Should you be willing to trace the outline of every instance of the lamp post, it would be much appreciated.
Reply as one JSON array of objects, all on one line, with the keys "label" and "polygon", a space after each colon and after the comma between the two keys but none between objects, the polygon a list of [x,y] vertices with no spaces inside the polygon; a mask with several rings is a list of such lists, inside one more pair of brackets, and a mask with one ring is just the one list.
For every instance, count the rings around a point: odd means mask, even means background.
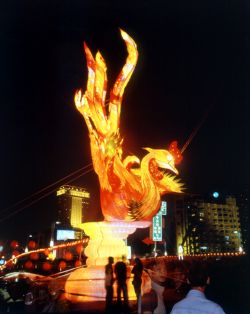
[{"label": "lamp post", "polygon": [[53,222],[51,226],[51,234],[49,246],[51,247],[55,246],[54,245],[55,236],[54,236],[56,224],[57,225],[62,223],[58,221],[55,222]]},{"label": "lamp post", "polygon": [[[60,224],[62,222],[57,221],[55,222],[53,222],[51,226],[51,236],[49,245],[51,248],[54,246],[54,242],[55,236],[54,238],[55,229],[56,225]],[[56,256],[56,250],[53,250],[52,255],[54,259]]]},{"label": "lamp post", "polygon": [[24,250],[25,254],[26,253],[29,251],[29,247],[28,247],[30,239],[34,236],[31,234],[30,233],[26,240],[26,246]]}]

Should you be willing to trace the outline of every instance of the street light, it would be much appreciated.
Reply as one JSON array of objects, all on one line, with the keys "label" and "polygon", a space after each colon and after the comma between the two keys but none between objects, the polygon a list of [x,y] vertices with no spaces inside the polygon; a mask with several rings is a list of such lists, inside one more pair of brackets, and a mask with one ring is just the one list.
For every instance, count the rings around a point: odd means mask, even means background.
[{"label": "street light", "polygon": [[26,245],[24,251],[26,254],[29,250],[29,246],[28,248],[30,238],[31,238],[34,236],[31,234],[30,233],[26,239]]},{"label": "street light", "polygon": [[53,222],[51,226],[51,237],[49,245],[51,247],[55,246],[54,245],[54,238],[55,226],[59,224],[61,224],[61,222],[59,221],[55,221],[57,222]]},{"label": "street light", "polygon": [[[54,240],[55,226],[61,223],[62,222],[57,221],[55,222],[53,222],[51,226],[51,239],[49,245],[51,247],[55,246],[54,245]],[[56,256],[56,250],[53,250],[52,255],[55,259]]]}]

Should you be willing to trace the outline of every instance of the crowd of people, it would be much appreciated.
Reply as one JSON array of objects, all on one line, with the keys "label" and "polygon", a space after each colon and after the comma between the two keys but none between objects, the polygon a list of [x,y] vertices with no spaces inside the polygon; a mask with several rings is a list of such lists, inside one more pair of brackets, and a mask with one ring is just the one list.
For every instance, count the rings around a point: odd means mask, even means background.
[{"label": "crowd of people", "polygon": [[[189,265],[189,269],[185,272],[179,269],[175,269],[174,278],[169,277],[164,261],[155,259],[145,267],[140,259],[136,256],[131,272],[134,278],[132,282],[137,301],[137,314],[163,314],[167,313],[174,314],[196,314],[200,313],[209,314],[225,314],[221,306],[205,297],[205,290],[210,281],[208,270],[205,262],[195,262]],[[106,313],[129,313],[127,279],[127,266],[124,257],[113,266],[114,262],[114,257],[108,257],[108,263],[105,267],[106,308]],[[169,288],[177,294],[179,293],[179,297],[175,303],[170,305],[170,309],[166,304],[164,294]],[[144,283],[143,287],[142,282],[143,271],[148,274],[150,281],[150,288]],[[116,303],[114,303],[114,294],[113,285],[116,280],[117,283],[116,290]],[[123,295],[123,301],[122,303],[121,292]]]},{"label": "crowd of people", "polygon": [[[205,291],[210,282],[210,278],[206,263],[198,261],[185,265],[185,269],[179,264],[168,264],[167,268],[164,259],[151,259],[144,261],[137,257],[132,261],[132,265],[128,265],[125,255],[115,262],[113,257],[109,257],[107,265],[105,267],[105,286],[106,292],[105,313],[130,313],[128,286],[128,279],[130,276],[136,298],[136,308],[132,310],[139,314],[163,314],[167,313],[176,314],[197,313],[212,314],[223,314],[224,312],[221,306],[205,297]],[[33,312],[37,313],[70,312],[71,308],[70,303],[65,297],[64,291],[59,289],[55,292],[50,291],[47,284],[38,280],[33,281],[28,278],[24,278],[20,275],[15,281],[7,283],[2,283],[0,290],[0,312]],[[168,304],[168,299],[171,300]],[[172,293],[171,297],[168,296]]]}]

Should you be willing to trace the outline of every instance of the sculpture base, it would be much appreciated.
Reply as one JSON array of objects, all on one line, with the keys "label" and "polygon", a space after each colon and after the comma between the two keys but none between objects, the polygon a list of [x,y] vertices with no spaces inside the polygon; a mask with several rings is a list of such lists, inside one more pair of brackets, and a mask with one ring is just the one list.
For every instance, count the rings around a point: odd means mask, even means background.
[{"label": "sculpture base", "polygon": [[[78,269],[71,273],[69,277],[66,282],[65,286],[66,298],[73,303],[80,302],[100,301],[104,301],[106,296],[105,281],[104,266],[90,266]],[[127,283],[128,293],[128,297],[130,301],[136,300],[136,296],[134,290],[132,282],[133,278],[131,275],[132,266],[127,266],[127,272],[128,278]],[[143,271],[142,282],[142,291],[146,292],[150,290],[151,284],[151,280],[147,273]],[[114,299],[116,299],[116,294],[117,286],[115,281],[113,286],[114,290]]]},{"label": "sculpture base", "polygon": [[103,265],[107,264],[108,257],[113,256],[115,261],[121,258],[123,255],[128,256],[128,248],[125,241],[130,234],[134,233],[137,228],[145,228],[150,226],[151,222],[145,221],[125,222],[127,221],[115,221],[111,222],[104,221],[100,222],[94,222],[84,223],[80,226],[90,238],[88,245],[85,250],[85,255],[88,257],[87,262],[87,266],[99,265]]},{"label": "sculpture base", "polygon": [[[91,222],[82,224],[81,227],[90,238],[88,246],[85,250],[85,254],[87,257],[87,267],[78,269],[71,273],[65,284],[66,297],[71,301],[75,302],[104,300],[106,295],[105,284],[105,265],[107,264],[109,255],[110,256],[114,257],[114,261],[120,260],[123,255],[128,256],[128,248],[125,242],[129,234],[134,233],[137,228],[145,228],[150,226],[151,222],[143,221],[129,222],[119,221],[109,222],[104,221],[100,222]],[[130,276],[131,268],[129,265],[128,270],[128,278],[127,282],[128,290],[128,295],[130,300],[135,300],[136,298],[132,282],[132,277]],[[116,295],[116,282],[114,285],[114,298]],[[147,274],[144,275],[146,283]]]}]

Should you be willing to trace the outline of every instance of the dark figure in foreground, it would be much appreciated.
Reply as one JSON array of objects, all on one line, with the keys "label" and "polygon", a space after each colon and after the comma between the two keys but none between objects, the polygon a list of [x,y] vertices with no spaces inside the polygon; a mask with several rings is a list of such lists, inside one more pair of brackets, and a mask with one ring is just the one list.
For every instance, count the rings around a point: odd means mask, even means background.
[{"label": "dark figure in foreground", "polygon": [[66,299],[65,295],[65,291],[62,289],[60,289],[56,291],[53,291],[51,295],[50,300],[48,300],[42,311],[42,313],[65,313],[70,312],[71,308],[70,307],[70,302]]},{"label": "dark figure in foreground", "polygon": [[127,282],[126,284],[127,276],[127,267],[125,261],[125,256],[122,256],[122,261],[118,261],[115,265],[115,272],[117,283],[117,300],[118,306],[121,306],[122,305],[121,298],[121,292],[123,293],[124,305],[125,309],[128,309],[128,299]]},{"label": "dark figure in foreground", "polygon": [[180,301],[175,304],[170,314],[196,314],[200,313],[207,314],[225,314],[223,310],[219,305],[214,302],[207,299],[204,294],[206,286],[209,284],[210,280],[206,269],[202,263],[194,263],[191,267],[189,271],[188,278],[188,282],[191,286],[191,289],[183,300]]},{"label": "dark figure in foreground", "polygon": [[141,289],[142,279],[143,265],[140,259],[138,258],[139,257],[135,258],[135,264],[132,270],[132,274],[134,274],[134,277],[132,283],[134,287],[135,293],[137,298],[137,302],[138,314],[141,314]]},{"label": "dark figure in foreground", "polygon": [[111,310],[112,306],[113,294],[113,287],[114,279],[113,272],[113,268],[112,266],[114,262],[114,258],[113,257],[109,257],[108,259],[108,263],[105,267],[105,280],[106,298],[106,313],[107,313]]}]

